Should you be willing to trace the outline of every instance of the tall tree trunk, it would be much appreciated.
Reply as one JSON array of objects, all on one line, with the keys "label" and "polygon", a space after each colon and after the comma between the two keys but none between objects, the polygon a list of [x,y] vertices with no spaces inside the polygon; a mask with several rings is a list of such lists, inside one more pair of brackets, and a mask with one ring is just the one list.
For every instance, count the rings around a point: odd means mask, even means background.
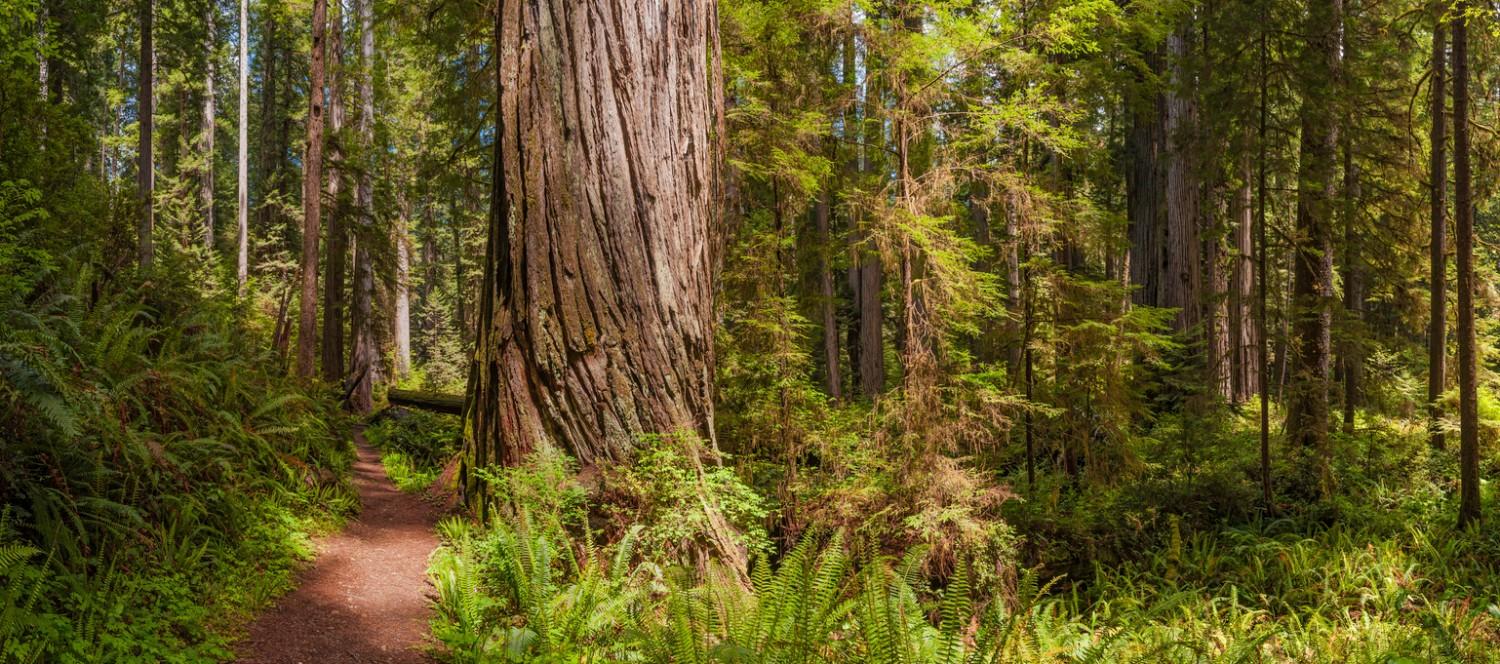
[{"label": "tall tree trunk", "polygon": [[1441,402],[1446,383],[1446,270],[1446,230],[1445,226],[1447,171],[1446,143],[1445,38],[1446,33],[1440,16],[1433,34],[1430,147],[1430,220],[1431,226],[1429,287],[1430,291],[1430,319],[1428,333],[1428,377],[1429,441],[1432,447],[1439,449],[1445,448],[1445,437],[1441,422],[1444,414]]},{"label": "tall tree trunk", "polygon": [[203,114],[202,121],[202,146],[204,162],[200,194],[203,219],[204,246],[211,254],[214,248],[215,222],[214,210],[216,113],[216,97],[215,86],[217,39],[217,21],[218,7],[217,2],[210,2],[205,10],[206,36],[205,52],[206,64]]},{"label": "tall tree trunk", "polygon": [[834,400],[842,400],[842,379],[840,369],[840,356],[839,333],[837,322],[837,304],[834,283],[834,277],[830,264],[830,253],[832,249],[832,239],[830,223],[832,193],[826,190],[821,194],[814,211],[817,241],[818,268],[825,386],[828,393]]},{"label": "tall tree trunk", "polygon": [[1470,164],[1470,129],[1468,125],[1468,55],[1467,20],[1468,0],[1457,0],[1454,7],[1453,38],[1454,189],[1457,283],[1458,378],[1460,397],[1460,503],[1458,522],[1461,527],[1476,525],[1481,518],[1478,431],[1476,338],[1474,318],[1473,213]]},{"label": "tall tree trunk", "polygon": [[1338,130],[1335,111],[1341,63],[1342,0],[1309,4],[1305,33],[1309,42],[1299,68],[1302,97],[1300,154],[1298,179],[1297,234],[1292,314],[1296,336],[1294,365],[1287,398],[1288,410],[1286,429],[1292,446],[1302,454],[1315,454],[1313,481],[1319,494],[1327,496],[1332,488],[1328,391],[1329,387],[1332,301],[1332,251],[1333,199],[1336,189]]},{"label": "tall tree trunk", "polygon": [[353,345],[347,389],[352,411],[363,414],[373,410],[373,386],[379,380],[381,372],[373,312],[375,285],[371,244],[374,217],[372,165],[370,156],[373,152],[374,103],[373,82],[374,42],[373,0],[356,0],[360,30],[360,62],[359,97],[360,111],[357,129],[364,159],[358,180],[356,222],[358,230],[354,254],[354,309],[351,321]]},{"label": "tall tree trunk", "polygon": [[404,191],[401,196],[397,227],[394,232],[394,240],[396,256],[396,271],[394,289],[394,338],[396,349],[394,373],[396,378],[404,378],[409,374],[411,367],[410,298],[410,246],[408,234],[411,214],[411,203]]},{"label": "tall tree trunk", "polygon": [[154,243],[153,239],[154,219],[154,169],[153,146],[154,110],[154,0],[140,0],[139,6],[141,35],[139,58],[137,62],[138,78],[137,112],[139,125],[138,162],[138,190],[139,214],[137,226],[138,256],[141,270],[150,270],[154,260]]},{"label": "tall tree trunk", "polygon": [[1268,158],[1267,128],[1268,124],[1268,47],[1269,13],[1263,6],[1261,31],[1259,37],[1259,101],[1257,131],[1257,234],[1255,246],[1257,287],[1256,331],[1257,339],[1257,371],[1259,382],[1259,431],[1260,467],[1263,509],[1267,512],[1274,510],[1271,476],[1269,402],[1269,371],[1268,271],[1267,186]]},{"label": "tall tree trunk", "polygon": [[1363,365],[1360,327],[1363,315],[1364,301],[1359,240],[1361,234],[1358,229],[1359,179],[1358,165],[1354,162],[1350,137],[1346,136],[1344,142],[1344,249],[1343,274],[1345,321],[1341,359],[1344,391],[1342,407],[1342,427],[1345,434],[1354,433],[1355,415],[1360,398],[1360,381]]},{"label": "tall tree trunk", "polygon": [[326,0],[313,0],[310,55],[309,112],[307,119],[307,141],[303,177],[304,224],[302,238],[300,314],[298,332],[297,374],[304,379],[313,378],[316,367],[317,332],[318,270],[322,183],[323,114],[326,101],[324,81],[324,44],[326,24]]},{"label": "tall tree trunk", "polygon": [[331,205],[328,215],[327,244],[324,268],[324,293],[321,359],[323,380],[334,385],[344,378],[344,352],[345,274],[348,250],[347,231],[344,224],[346,208],[343,199],[343,154],[342,145],[345,110],[341,85],[344,71],[343,49],[343,26],[344,13],[342,0],[335,0],[328,22],[328,77],[330,130],[328,175],[325,192]]},{"label": "tall tree trunk", "polygon": [[[500,94],[492,209],[475,358],[470,380],[470,467],[519,463],[531,450],[550,445],[569,451],[584,465],[630,457],[640,434],[690,432],[713,441],[711,227],[713,199],[712,105],[707,56],[716,15],[712,0],[659,4],[637,0],[606,0],[594,10],[564,0],[503,1],[497,21]],[[632,76],[613,76],[624,67]]]},{"label": "tall tree trunk", "polygon": [[1197,111],[1191,75],[1188,70],[1190,28],[1183,28],[1168,36],[1168,55],[1171,83],[1165,98],[1165,134],[1167,150],[1166,181],[1166,202],[1165,265],[1161,275],[1162,291],[1160,306],[1178,308],[1174,330],[1186,333],[1202,322],[1203,282],[1200,263],[1201,257],[1199,167],[1194,157],[1197,140]]},{"label": "tall tree trunk", "polygon": [[[1141,99],[1133,100],[1130,110],[1130,128],[1126,138],[1127,157],[1126,188],[1130,243],[1128,262],[1132,303],[1160,307],[1162,283],[1161,269],[1163,262],[1163,233],[1165,229],[1165,181],[1162,167],[1164,143],[1163,106],[1162,95],[1152,90]],[[1145,60],[1154,69],[1160,69],[1161,54],[1153,51]]]},{"label": "tall tree trunk", "polygon": [[[862,219],[850,235],[857,267],[856,294],[858,317],[858,374],[861,394],[867,398],[874,398],[883,392],[885,384],[884,341],[882,293],[884,276],[881,258],[872,246],[867,223]],[[883,142],[884,132],[882,123],[871,121],[872,109],[879,107],[882,94],[876,81],[870,81],[867,77],[864,102],[863,123],[865,148],[862,160],[862,172],[867,176],[878,173],[883,166],[883,160],[878,159],[872,147]]]},{"label": "tall tree trunk", "polygon": [[236,271],[238,288],[241,295],[245,292],[248,276],[248,84],[248,0],[240,0],[239,45],[238,170],[237,221],[237,254]]},{"label": "tall tree trunk", "polygon": [[1256,349],[1258,344],[1254,319],[1254,293],[1255,281],[1253,236],[1254,216],[1252,184],[1251,136],[1247,130],[1244,136],[1239,163],[1238,186],[1232,199],[1231,216],[1234,221],[1233,238],[1234,249],[1230,277],[1229,302],[1229,335],[1230,341],[1231,401],[1238,404],[1250,399],[1257,389],[1258,377]]}]

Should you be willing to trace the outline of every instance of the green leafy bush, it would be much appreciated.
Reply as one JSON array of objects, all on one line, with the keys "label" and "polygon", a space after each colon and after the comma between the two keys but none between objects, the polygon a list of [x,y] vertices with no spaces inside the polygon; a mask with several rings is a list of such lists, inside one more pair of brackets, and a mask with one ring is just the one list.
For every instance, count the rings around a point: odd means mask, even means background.
[{"label": "green leafy bush", "polygon": [[459,420],[453,416],[400,408],[391,408],[384,412],[365,432],[366,438],[382,452],[382,458],[387,474],[401,491],[418,492],[425,490],[436,480],[442,469],[457,453],[459,438]]},{"label": "green leafy bush", "polygon": [[26,296],[0,300],[0,502],[8,518],[0,533],[0,550],[8,552],[0,576],[5,593],[0,639],[7,651],[0,661],[91,662],[121,661],[198,662],[228,658],[231,628],[252,610],[286,589],[298,560],[311,556],[307,532],[331,526],[358,504],[345,479],[353,451],[337,430],[343,420],[333,405],[285,379],[276,357],[250,336],[234,299],[197,297],[192,289],[165,278],[139,285],[121,284],[78,264],[41,278]]}]

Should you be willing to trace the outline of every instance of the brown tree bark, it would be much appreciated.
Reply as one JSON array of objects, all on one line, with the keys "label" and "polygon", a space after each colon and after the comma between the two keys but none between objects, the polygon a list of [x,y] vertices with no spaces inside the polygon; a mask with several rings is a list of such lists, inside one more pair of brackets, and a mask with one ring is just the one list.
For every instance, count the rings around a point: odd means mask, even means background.
[{"label": "brown tree bark", "polygon": [[1427,398],[1429,417],[1429,443],[1436,449],[1445,448],[1445,436],[1441,424],[1444,415],[1441,400],[1446,384],[1446,339],[1447,335],[1446,312],[1446,189],[1448,174],[1446,146],[1445,36],[1447,32],[1440,17],[1433,33],[1432,68],[1432,88],[1430,94],[1430,222],[1431,226],[1429,287],[1430,291],[1430,316],[1428,332],[1428,354],[1429,366]]},{"label": "brown tree bark", "polygon": [[206,30],[205,49],[206,68],[201,130],[201,138],[204,163],[200,185],[200,202],[204,233],[203,246],[211,254],[215,246],[215,219],[214,210],[216,115],[216,92],[215,88],[217,37],[217,3],[209,3],[205,10],[205,26]]},{"label": "brown tree bark", "polygon": [[307,120],[307,142],[303,176],[303,197],[304,219],[301,264],[301,290],[298,335],[297,374],[304,379],[312,379],[316,368],[317,330],[318,272],[322,182],[322,151],[325,97],[324,78],[324,43],[326,24],[326,0],[314,0],[312,11],[312,43],[310,51],[309,113]]},{"label": "brown tree bark", "polygon": [[595,9],[562,0],[502,1],[497,19],[500,94],[491,221],[471,388],[469,462],[474,466],[519,463],[531,450],[550,445],[570,451],[584,465],[630,457],[640,434],[689,432],[713,441],[712,350],[713,117],[708,56],[716,18],[715,3],[704,0],[659,5],[638,0],[606,0]]},{"label": "brown tree bark", "polygon": [[373,0],[356,0],[360,32],[360,59],[358,137],[366,160],[361,169],[357,185],[356,236],[354,258],[353,310],[351,319],[352,345],[349,374],[346,380],[350,408],[357,413],[369,413],[373,408],[373,386],[380,379],[381,369],[375,330],[373,306],[375,294],[375,279],[370,245],[374,234],[373,179],[369,156],[373,152],[374,102],[373,83],[374,39]]},{"label": "brown tree bark", "polygon": [[822,346],[824,365],[823,375],[827,392],[835,401],[842,400],[842,379],[840,367],[840,354],[839,331],[837,323],[837,305],[833,274],[830,263],[830,253],[832,249],[832,238],[830,223],[832,193],[826,190],[821,193],[814,210],[817,247]]},{"label": "brown tree bark", "polygon": [[1363,366],[1360,336],[1360,327],[1363,316],[1364,300],[1359,239],[1361,235],[1358,229],[1359,179],[1358,163],[1354,162],[1350,139],[1346,136],[1344,140],[1344,180],[1343,191],[1345,210],[1344,215],[1344,257],[1342,274],[1345,316],[1341,368],[1343,375],[1342,427],[1345,434],[1354,433],[1355,415],[1360,398],[1360,382]]},{"label": "brown tree bark", "polygon": [[326,196],[331,206],[328,211],[327,244],[324,268],[324,289],[321,363],[323,380],[334,385],[344,378],[345,274],[348,263],[348,234],[344,222],[346,208],[343,198],[343,158],[342,141],[345,112],[341,83],[343,79],[343,9],[341,0],[336,0],[328,18],[328,68],[329,158]]},{"label": "brown tree bark", "polygon": [[237,174],[238,178],[237,205],[237,255],[236,270],[238,290],[243,296],[248,278],[248,87],[248,0],[240,0],[239,13],[239,105]]},{"label": "brown tree bark", "polygon": [[[1134,289],[1131,296],[1135,304],[1160,307],[1163,257],[1163,234],[1165,227],[1165,180],[1163,167],[1164,133],[1162,99],[1160,94],[1151,91],[1143,100],[1135,100],[1130,111],[1130,128],[1126,140],[1128,157],[1126,177],[1128,231],[1130,236],[1129,263],[1129,280]],[[1159,68],[1161,55],[1153,52],[1146,60],[1153,68]]]},{"label": "brown tree bark", "polygon": [[141,36],[139,58],[137,62],[138,78],[137,111],[139,127],[138,158],[138,191],[139,213],[137,224],[138,258],[142,271],[149,270],[154,262],[154,180],[153,138],[154,118],[154,68],[155,64],[154,33],[154,0],[140,0],[139,7]]},{"label": "brown tree bark", "polygon": [[411,215],[411,200],[403,191],[399,196],[399,207],[398,222],[394,232],[394,244],[396,263],[395,282],[393,286],[393,334],[395,346],[394,374],[397,379],[404,378],[409,374],[411,367],[410,298],[410,254],[409,231]]},{"label": "brown tree bark", "polygon": [[1471,187],[1470,156],[1470,129],[1468,125],[1468,79],[1467,0],[1457,0],[1454,7],[1453,34],[1454,191],[1457,282],[1457,310],[1458,378],[1460,397],[1460,503],[1458,519],[1460,527],[1477,525],[1481,517],[1479,466],[1476,339],[1473,294],[1475,286],[1473,259],[1474,214]]},{"label": "brown tree bark", "polygon": [[1341,62],[1342,0],[1310,4],[1304,31],[1309,42],[1298,73],[1302,93],[1300,157],[1299,161],[1292,315],[1295,339],[1293,365],[1288,388],[1286,428],[1292,447],[1302,454],[1314,454],[1313,473],[1317,491],[1326,497],[1332,488],[1328,390],[1330,377],[1332,294],[1332,238],[1338,129],[1335,108]]},{"label": "brown tree bark", "polygon": [[1165,116],[1166,172],[1166,223],[1160,306],[1178,308],[1174,330],[1185,333],[1202,323],[1203,279],[1201,272],[1201,223],[1199,166],[1196,158],[1198,114],[1187,63],[1189,56],[1189,29],[1184,28],[1171,34],[1167,41],[1168,59],[1171,81],[1164,99]]},{"label": "brown tree bark", "polygon": [[1257,350],[1258,346],[1254,315],[1254,292],[1255,282],[1253,233],[1254,227],[1252,185],[1251,137],[1247,131],[1242,147],[1238,168],[1239,183],[1231,203],[1231,217],[1233,221],[1233,251],[1230,278],[1228,310],[1230,347],[1231,399],[1232,403],[1241,403],[1251,398],[1257,391],[1259,382]]}]

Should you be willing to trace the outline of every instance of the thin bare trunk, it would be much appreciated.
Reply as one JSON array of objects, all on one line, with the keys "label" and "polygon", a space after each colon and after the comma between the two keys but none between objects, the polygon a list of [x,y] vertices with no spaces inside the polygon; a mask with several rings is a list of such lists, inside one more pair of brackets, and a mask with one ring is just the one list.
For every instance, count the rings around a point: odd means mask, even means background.
[{"label": "thin bare trunk", "polygon": [[1296,338],[1295,358],[1288,398],[1287,430],[1290,434],[1292,447],[1304,455],[1311,455],[1316,493],[1326,496],[1332,492],[1331,451],[1329,439],[1329,390],[1331,349],[1333,200],[1336,190],[1338,128],[1334,111],[1341,66],[1341,46],[1342,0],[1311,5],[1307,19],[1308,49],[1302,65],[1301,152],[1298,177],[1297,234],[1294,264],[1293,318]]},{"label": "thin bare trunk", "polygon": [[328,18],[328,77],[330,130],[328,175],[325,194],[331,206],[328,211],[327,244],[324,268],[324,294],[321,356],[323,380],[336,385],[344,376],[344,326],[345,300],[344,295],[348,248],[347,233],[344,222],[346,207],[343,200],[343,130],[345,111],[341,84],[344,70],[342,29],[344,13],[342,0],[335,0]]},{"label": "thin bare trunk", "polygon": [[1447,169],[1446,144],[1445,37],[1446,31],[1440,18],[1433,34],[1430,145],[1430,221],[1431,225],[1429,286],[1430,292],[1430,318],[1428,332],[1428,373],[1429,441],[1433,448],[1445,448],[1445,435],[1441,423],[1444,415],[1441,401],[1446,385],[1446,270],[1446,201]]},{"label": "thin bare trunk", "polygon": [[138,80],[137,112],[139,125],[138,164],[138,192],[139,214],[137,222],[137,239],[139,263],[143,271],[151,268],[154,261],[154,169],[153,148],[154,106],[154,0],[140,0],[139,4],[141,33],[139,58],[137,62]]},{"label": "thin bare trunk", "polygon": [[240,0],[239,43],[239,108],[238,131],[237,254],[236,273],[239,292],[244,294],[248,277],[248,89],[248,0]]},{"label": "thin bare trunk", "polygon": [[205,249],[211,253],[215,245],[214,187],[215,182],[216,96],[215,86],[217,39],[217,18],[218,8],[216,2],[208,5],[205,14],[206,32],[206,65],[203,114],[202,121],[202,144],[204,162],[200,192],[204,234],[203,240]]},{"label": "thin bare trunk", "polygon": [[374,335],[373,303],[375,294],[373,259],[370,249],[374,218],[372,165],[368,160],[373,150],[374,103],[373,84],[374,41],[373,0],[356,0],[360,30],[360,59],[358,136],[366,159],[358,177],[356,224],[359,230],[354,252],[354,309],[351,320],[353,347],[347,390],[352,411],[363,414],[373,410],[373,386],[380,378],[381,370],[377,342]]},{"label": "thin bare trunk", "polygon": [[307,140],[303,176],[303,197],[304,219],[301,264],[301,293],[299,310],[297,372],[303,379],[312,379],[316,368],[319,240],[320,235],[322,180],[322,152],[325,98],[324,73],[324,43],[326,24],[326,0],[314,0],[312,11],[312,40],[310,54],[309,111],[307,119]]},{"label": "thin bare trunk", "polygon": [[1453,34],[1454,191],[1457,281],[1457,306],[1458,378],[1460,397],[1460,503],[1458,522],[1461,527],[1477,525],[1481,518],[1479,463],[1476,339],[1473,296],[1475,286],[1473,258],[1474,212],[1471,192],[1468,69],[1467,12],[1469,0],[1457,0],[1454,7]]}]

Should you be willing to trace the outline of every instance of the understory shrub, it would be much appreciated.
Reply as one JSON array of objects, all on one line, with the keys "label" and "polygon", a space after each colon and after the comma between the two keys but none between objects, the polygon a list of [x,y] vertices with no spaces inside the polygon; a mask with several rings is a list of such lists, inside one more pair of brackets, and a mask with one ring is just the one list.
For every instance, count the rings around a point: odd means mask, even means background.
[{"label": "understory shrub", "polygon": [[383,411],[365,431],[366,439],[380,450],[387,474],[401,491],[419,492],[428,488],[458,451],[460,424],[457,417],[423,411],[394,407]]},{"label": "understory shrub", "polygon": [[352,452],[341,431],[346,423],[330,401],[285,379],[283,364],[249,333],[238,302],[232,297],[202,297],[164,275],[139,285],[124,285],[76,264],[42,277],[24,296],[13,290],[0,305],[0,590],[0,662],[200,662],[227,659],[234,627],[254,609],[288,588],[297,560],[311,556],[309,533],[332,526],[358,505],[346,478]]}]

